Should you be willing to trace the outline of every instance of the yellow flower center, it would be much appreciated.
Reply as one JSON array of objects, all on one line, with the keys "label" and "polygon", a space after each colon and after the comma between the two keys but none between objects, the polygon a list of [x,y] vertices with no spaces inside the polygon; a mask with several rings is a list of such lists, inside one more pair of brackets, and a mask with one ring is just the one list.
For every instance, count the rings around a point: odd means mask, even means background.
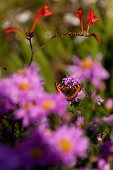
[{"label": "yellow flower center", "polygon": [[72,150],[72,146],[69,140],[63,139],[59,141],[60,148],[65,152],[68,152]]},{"label": "yellow flower center", "polygon": [[39,158],[43,156],[44,155],[44,151],[40,148],[33,148],[31,152],[32,153],[30,153],[33,158]]},{"label": "yellow flower center", "polygon": [[27,83],[25,82],[26,83],[22,83],[18,85],[18,89],[21,90],[28,90],[32,87]]},{"label": "yellow flower center", "polygon": [[29,104],[25,104],[23,107],[24,110],[28,110],[30,106]]},{"label": "yellow flower center", "polygon": [[27,111],[31,106],[35,106],[37,104],[33,101],[29,103],[28,103],[23,106],[23,109]]},{"label": "yellow flower center", "polygon": [[91,68],[93,65],[94,64],[92,60],[90,59],[86,59],[82,62],[81,66],[85,69]]},{"label": "yellow flower center", "polygon": [[43,107],[43,108],[47,110],[48,109],[52,109],[54,107],[54,103],[51,101],[45,101],[45,103],[44,101],[42,105]]},{"label": "yellow flower center", "polygon": [[78,126],[81,128],[85,127],[84,126],[84,123],[82,121],[81,124],[80,122]]},{"label": "yellow flower center", "polygon": [[26,70],[24,69],[22,69],[17,72],[21,75],[27,76],[26,75]]}]

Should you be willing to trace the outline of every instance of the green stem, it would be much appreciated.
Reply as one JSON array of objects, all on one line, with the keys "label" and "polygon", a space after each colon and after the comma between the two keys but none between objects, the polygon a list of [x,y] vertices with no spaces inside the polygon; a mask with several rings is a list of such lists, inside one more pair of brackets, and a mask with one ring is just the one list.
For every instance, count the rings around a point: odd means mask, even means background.
[{"label": "green stem", "polygon": [[29,41],[31,52],[31,56],[30,60],[29,65],[30,66],[33,60],[33,54],[34,56],[33,49],[31,39],[31,38],[28,39]]}]

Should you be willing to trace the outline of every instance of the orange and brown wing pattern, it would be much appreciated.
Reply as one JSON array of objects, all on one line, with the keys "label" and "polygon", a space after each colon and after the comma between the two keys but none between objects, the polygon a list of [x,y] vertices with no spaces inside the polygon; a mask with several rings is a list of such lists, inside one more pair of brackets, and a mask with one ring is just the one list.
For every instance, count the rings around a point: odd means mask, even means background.
[{"label": "orange and brown wing pattern", "polygon": [[66,96],[69,101],[72,101],[77,97],[78,93],[79,92],[80,92],[82,88],[82,84],[78,84],[71,87],[69,87],[65,85],[62,83],[56,83],[55,86],[56,86],[56,90],[59,92],[61,92]]},{"label": "orange and brown wing pattern", "polygon": [[68,100],[71,101],[72,101],[76,98],[78,94],[81,90],[82,88],[82,84],[76,84],[78,85],[74,85],[72,88],[72,92],[74,92],[70,94],[72,95],[68,96]]}]

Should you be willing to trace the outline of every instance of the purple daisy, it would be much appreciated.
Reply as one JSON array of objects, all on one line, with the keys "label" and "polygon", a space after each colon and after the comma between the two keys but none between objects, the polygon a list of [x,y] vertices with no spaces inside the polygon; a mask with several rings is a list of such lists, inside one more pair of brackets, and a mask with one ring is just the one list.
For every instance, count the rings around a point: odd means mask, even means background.
[{"label": "purple daisy", "polygon": [[105,160],[108,160],[106,159],[110,157],[113,161],[113,142],[111,141],[108,141],[104,142],[104,143],[100,145],[100,157]]},{"label": "purple daisy", "polygon": [[1,80],[0,81],[0,115],[2,115],[8,112],[9,111],[13,110],[15,107],[15,106],[11,100],[10,97],[10,91],[12,86],[11,85],[11,81],[10,83],[9,79],[3,79]]},{"label": "purple daisy", "polygon": [[102,121],[106,123],[111,124],[112,127],[113,119],[113,114],[110,115],[106,116],[105,115],[102,119]]},{"label": "purple daisy", "polygon": [[75,123],[77,127],[82,128],[84,125],[84,117],[79,116],[77,119],[76,123]]},{"label": "purple daisy", "polygon": [[9,80],[12,84],[12,88],[10,90],[10,96],[11,100],[15,103],[21,103],[19,102],[26,99],[24,98],[31,99],[35,96],[36,92],[38,92],[36,93],[43,91],[43,80],[38,74],[38,67],[37,69],[36,65],[31,65],[31,67],[25,68],[20,70],[16,73],[12,74],[9,78]]},{"label": "purple daisy", "polygon": [[96,94],[96,91],[94,91],[93,93],[92,91],[91,98],[95,101],[96,101],[99,106],[103,101],[104,103],[104,101],[100,96]]},{"label": "purple daisy", "polygon": [[[55,151],[59,156],[61,163],[68,166],[74,166],[76,164],[77,158],[82,158],[86,157],[87,151],[89,144],[89,140],[84,136],[82,131],[74,126],[69,127],[65,125],[61,127],[60,127],[54,132],[53,133],[51,138],[50,139],[51,146],[53,147]],[[78,144],[79,142],[79,146]]]},{"label": "purple daisy", "polygon": [[106,161],[103,159],[99,159],[98,164],[98,170],[110,170],[110,164]]},{"label": "purple daisy", "polygon": [[101,63],[100,56],[97,56],[96,60],[95,60],[91,57],[87,57],[86,59],[82,60],[81,60],[77,57],[73,57],[73,59],[74,65],[69,66],[68,69],[68,70],[72,77],[77,77],[78,79],[82,77],[83,80],[85,80],[89,81],[96,87],[101,89],[103,87],[102,84],[102,80],[105,80],[109,78],[109,74],[107,70],[106,69],[102,67]]},{"label": "purple daisy", "polygon": [[20,103],[18,108],[14,113],[15,119],[22,119],[23,125],[23,126],[27,127],[28,126],[32,123],[39,121],[39,122],[46,118],[48,117],[46,116],[53,114],[53,113],[59,116],[59,117],[63,117],[68,105],[67,101],[66,101],[64,96],[59,94],[50,94],[46,93],[42,92],[44,93],[35,94],[35,96],[33,100],[29,100],[27,99],[24,101]]},{"label": "purple daisy", "polygon": [[20,70],[16,73],[12,74],[9,78],[7,78],[0,80],[0,114],[2,114],[11,110],[13,110],[15,109],[15,105],[21,105],[29,100],[33,101],[36,98],[35,95],[38,94],[42,93],[44,91],[43,86],[43,82],[42,78],[38,75],[38,68],[34,64],[30,66],[32,67],[25,68]]},{"label": "purple daisy", "polygon": [[45,167],[49,165],[57,164],[57,156],[55,152],[51,146],[48,141],[49,133],[47,135],[47,129],[43,131],[44,130],[35,129],[35,131],[33,130],[31,130],[28,136],[21,141],[18,141],[16,145],[16,150],[20,159],[20,164],[21,168],[29,169],[34,168],[38,166],[39,167]]}]

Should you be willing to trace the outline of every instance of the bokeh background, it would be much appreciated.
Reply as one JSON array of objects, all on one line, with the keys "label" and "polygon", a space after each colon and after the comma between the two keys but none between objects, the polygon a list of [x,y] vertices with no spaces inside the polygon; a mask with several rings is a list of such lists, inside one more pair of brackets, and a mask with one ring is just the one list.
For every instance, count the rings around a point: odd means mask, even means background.
[{"label": "bokeh background", "polygon": [[[75,16],[75,12],[79,7],[83,8],[85,15],[88,15],[89,10],[94,9],[96,17],[101,19],[101,21],[91,26],[90,33],[93,32],[97,33],[100,37],[100,42],[98,42],[93,38],[89,38],[85,39],[81,38],[77,39],[77,38],[67,36],[65,37],[59,37],[52,40],[42,49],[37,52],[34,56],[34,60],[40,65],[40,69],[41,73],[44,77],[46,83],[46,87],[47,91],[53,92],[55,91],[54,82],[60,82],[62,78],[67,76],[67,72],[66,69],[68,64],[72,63],[71,58],[75,55],[83,59],[90,55],[94,58],[96,57],[98,53],[101,53],[103,57],[102,62],[104,67],[109,71],[110,75],[110,79],[106,81],[106,87],[103,93],[104,97],[113,97],[113,1],[111,0],[53,0],[49,0],[50,8],[54,13],[53,15],[44,18],[40,20],[36,27],[32,41],[34,51],[39,49],[43,44],[47,42],[50,37],[56,33],[68,31],[79,32],[81,31],[78,19]],[[3,35],[3,30],[9,27],[17,27],[22,29],[31,28],[33,20],[37,13],[41,8],[45,1],[43,0],[19,0],[1,0],[0,3],[0,58],[4,63],[10,73],[14,72],[25,65],[29,63],[30,57],[30,48],[28,42],[24,36],[20,34],[16,33],[12,33],[7,37]],[[1,66],[1,77],[6,76],[4,71]]]}]

